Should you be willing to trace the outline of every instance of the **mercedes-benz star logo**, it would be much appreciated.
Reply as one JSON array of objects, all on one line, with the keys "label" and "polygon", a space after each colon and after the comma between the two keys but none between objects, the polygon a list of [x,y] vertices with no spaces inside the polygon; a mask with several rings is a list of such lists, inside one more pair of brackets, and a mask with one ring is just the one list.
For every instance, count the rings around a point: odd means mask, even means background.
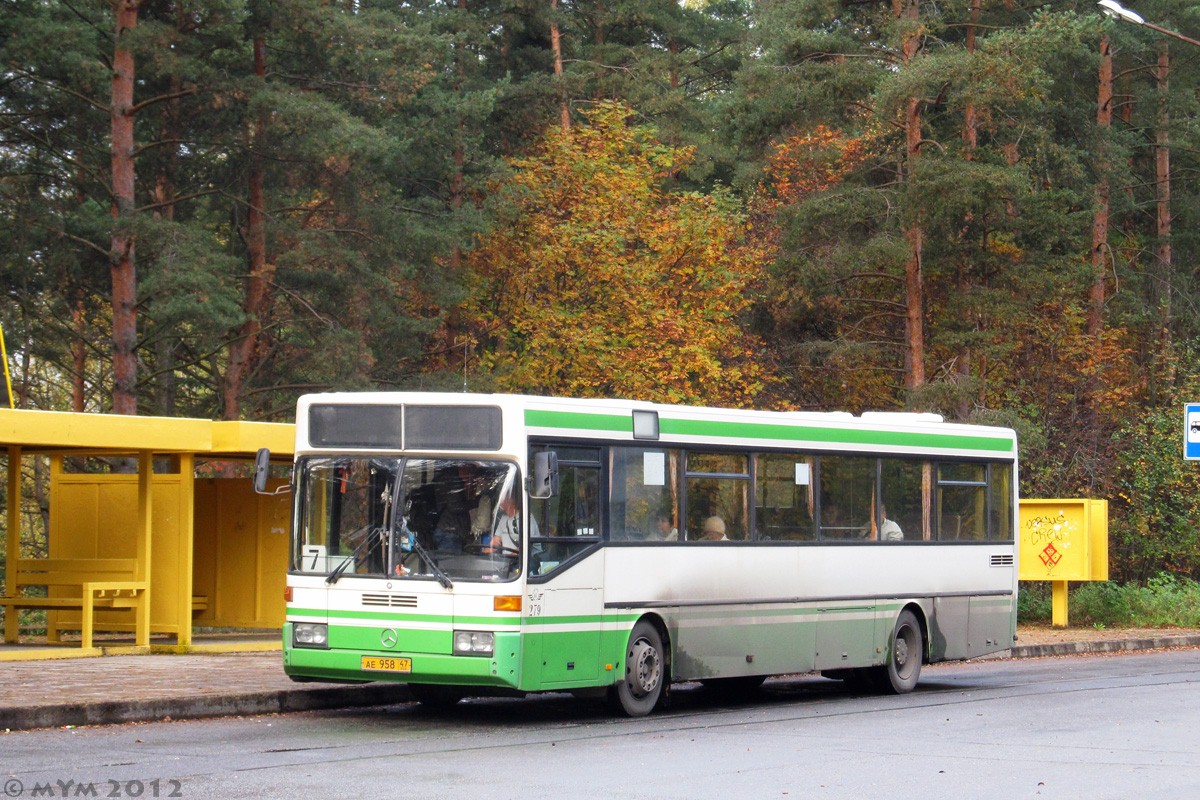
[{"label": "mercedes-benz star logo", "polygon": [[390,648],[394,647],[397,644],[398,638],[396,631],[390,628],[384,630],[381,635],[381,642],[385,647]]}]

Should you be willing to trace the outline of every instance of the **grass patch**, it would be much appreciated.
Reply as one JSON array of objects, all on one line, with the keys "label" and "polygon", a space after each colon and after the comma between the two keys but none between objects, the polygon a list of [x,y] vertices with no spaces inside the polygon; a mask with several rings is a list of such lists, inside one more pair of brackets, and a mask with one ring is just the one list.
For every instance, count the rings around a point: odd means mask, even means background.
[{"label": "grass patch", "polygon": [[[1070,621],[1075,626],[1152,628],[1167,627],[1200,628],[1200,583],[1168,573],[1161,573],[1144,584],[1118,584],[1110,581],[1080,583],[1070,589],[1068,603]],[[1048,582],[1021,583],[1018,601],[1018,621],[1023,624],[1048,623],[1052,621],[1051,586]]]}]

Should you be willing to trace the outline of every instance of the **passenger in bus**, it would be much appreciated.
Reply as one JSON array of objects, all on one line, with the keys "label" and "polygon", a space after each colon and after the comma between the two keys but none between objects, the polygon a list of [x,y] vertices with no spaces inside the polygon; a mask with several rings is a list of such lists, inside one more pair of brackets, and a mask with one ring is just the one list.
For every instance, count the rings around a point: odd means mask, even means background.
[{"label": "passenger in bus", "polygon": [[727,541],[725,521],[720,517],[715,515],[707,518],[704,522],[702,528],[701,541]]},{"label": "passenger in bus", "polygon": [[886,507],[882,503],[880,509],[882,521],[879,531],[879,541],[902,541],[904,537],[902,530],[898,523],[887,517],[887,511]]},{"label": "passenger in bus", "polygon": [[670,514],[666,513],[658,514],[655,539],[666,541],[678,541],[678,529],[673,526]]}]

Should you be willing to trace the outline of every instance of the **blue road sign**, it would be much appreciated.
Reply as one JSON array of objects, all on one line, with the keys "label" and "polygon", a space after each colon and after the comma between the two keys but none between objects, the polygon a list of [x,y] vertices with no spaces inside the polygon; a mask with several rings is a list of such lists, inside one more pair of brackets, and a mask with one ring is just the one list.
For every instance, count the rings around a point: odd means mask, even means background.
[{"label": "blue road sign", "polygon": [[1200,403],[1186,404],[1185,411],[1184,458],[1190,460],[1200,460]]}]

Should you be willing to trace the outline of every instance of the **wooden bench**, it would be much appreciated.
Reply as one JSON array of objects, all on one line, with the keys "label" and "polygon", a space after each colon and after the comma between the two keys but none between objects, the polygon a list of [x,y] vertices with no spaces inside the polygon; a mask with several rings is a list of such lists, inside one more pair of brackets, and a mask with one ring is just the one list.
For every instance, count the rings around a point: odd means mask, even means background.
[{"label": "wooden bench", "polygon": [[[138,565],[136,559],[99,558],[95,559],[16,559],[14,585],[5,585],[5,595],[0,597],[0,607],[6,608],[4,638],[6,643],[17,643],[19,636],[18,609],[81,610],[81,644],[84,649],[92,649],[96,609],[132,609],[134,613],[135,640],[138,645],[149,644],[147,593],[148,582],[135,580]],[[68,588],[73,590],[59,596],[40,597],[23,594],[21,589],[42,585],[48,589]],[[58,634],[48,626],[48,640],[54,641]]]}]

